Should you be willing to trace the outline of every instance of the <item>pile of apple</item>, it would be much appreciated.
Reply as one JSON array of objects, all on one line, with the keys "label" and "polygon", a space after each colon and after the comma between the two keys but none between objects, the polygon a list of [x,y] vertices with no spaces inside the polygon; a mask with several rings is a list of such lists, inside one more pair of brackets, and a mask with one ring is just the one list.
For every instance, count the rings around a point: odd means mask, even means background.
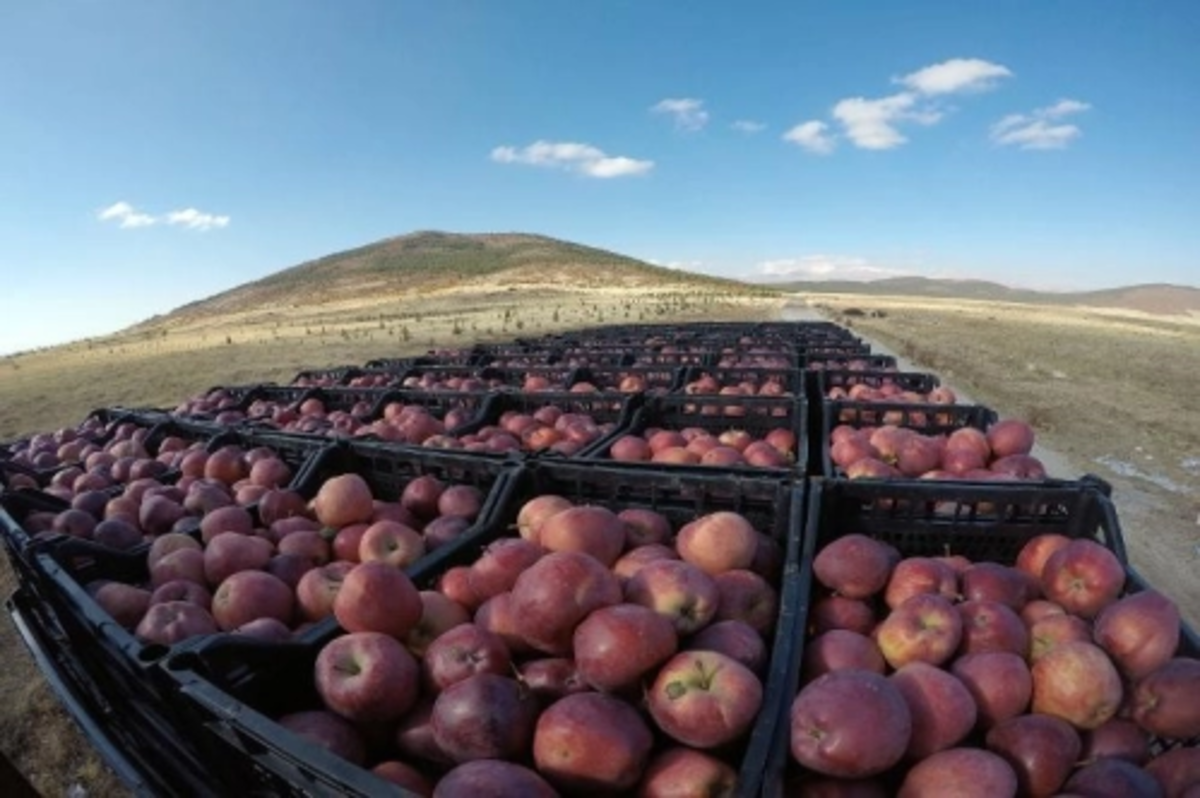
[{"label": "pile of apple", "polygon": [[[828,389],[826,398],[833,401],[842,400],[858,402],[921,404],[956,404],[957,397],[953,390],[944,386],[938,386],[927,392],[906,390],[896,383],[884,377],[878,386],[872,386],[865,383],[856,383],[849,386],[835,385]],[[843,415],[843,420],[852,415],[860,415],[860,411],[846,410]]]},{"label": "pile of apple", "polygon": [[210,417],[218,419],[218,423],[227,424],[239,420],[244,416],[237,409],[240,400],[234,398],[226,389],[218,387],[204,393],[195,395],[184,400],[172,411],[173,415],[184,417]]},{"label": "pile of apple", "polygon": [[374,498],[367,483],[358,474],[343,474],[326,479],[311,502],[292,489],[272,488],[260,497],[254,511],[233,502],[207,508],[199,517],[199,535],[167,530],[154,537],[147,553],[148,585],[98,580],[85,586],[100,606],[142,641],[170,645],[195,636],[223,631],[252,635],[270,640],[287,640],[294,630],[332,615],[332,597],[348,572],[361,562],[378,562],[390,569],[401,569],[466,532],[478,518],[485,496],[474,485],[447,485],[430,474],[412,479],[394,503]]},{"label": "pile of apple", "polygon": [[331,608],[345,634],[328,642],[316,657],[314,681],[325,708],[282,716],[279,723],[333,752],[419,794],[550,795],[638,790],[644,796],[733,794],[737,770],[723,757],[748,735],[763,702],[762,676],[775,623],[781,556],[779,545],[735,512],[716,512],[696,518],[673,534],[667,517],[646,508],[609,509],[544,494],[522,505],[518,518],[519,537],[494,541],[472,565],[450,568],[432,590],[419,591],[401,570],[378,563],[361,564],[345,575]]},{"label": "pile of apple", "polygon": [[[292,468],[267,446],[246,450],[231,444],[209,454],[200,442],[188,445],[177,437],[163,440],[158,459],[138,459],[128,471],[128,480],[118,480],[108,471],[107,482],[97,481],[101,469],[87,472],[69,489],[60,490],[53,484],[46,491],[71,502],[70,508],[57,513],[34,512],[24,519],[24,526],[32,535],[61,534],[88,540],[119,550],[129,550],[153,537],[171,532],[192,529],[197,519],[212,510],[228,505],[249,506],[292,481]],[[159,468],[142,472],[140,464],[155,463]],[[178,472],[177,479],[164,481],[167,471]],[[110,489],[124,481],[124,488],[117,493]]]},{"label": "pile of apple", "polygon": [[823,357],[819,354],[806,361],[806,369],[815,371],[835,369],[846,371],[899,371],[896,366],[880,366],[868,360],[859,358],[831,357]]},{"label": "pile of apple", "polygon": [[367,388],[392,387],[396,385],[399,378],[398,374],[385,370],[369,370],[364,373],[354,376],[346,383],[348,387],[357,388]]},{"label": "pile of apple", "polygon": [[990,426],[986,432],[968,427],[958,429],[948,435],[924,435],[908,428],[891,425],[857,428],[847,425],[838,426],[831,434],[830,460],[849,478],[963,480],[1008,481],[1046,479],[1046,471],[1040,460],[1030,454],[1034,444],[1034,431],[1027,423],[1016,419],[1003,419]]},{"label": "pile of apple", "polygon": [[612,422],[598,422],[591,414],[570,412],[557,405],[549,404],[528,413],[515,410],[504,411],[495,424],[485,425],[476,432],[459,436],[439,435],[425,441],[423,445],[435,448],[459,449],[472,452],[501,453],[513,451],[536,452],[550,451],[567,456],[573,455],[614,430],[616,425]]},{"label": "pile of apple", "polygon": [[1034,795],[1193,796],[1200,785],[1200,748],[1184,748],[1152,757],[1152,739],[1185,741],[1200,736],[1200,660],[1178,657],[1181,623],[1177,607],[1153,589],[1124,595],[1126,572],[1115,555],[1098,543],[1051,533],[1030,539],[1011,566],[954,556],[902,558],[893,547],[857,533],[827,544],[813,561],[814,576],[829,593],[814,603],[803,660],[801,689],[790,708],[790,754],[808,772],[799,776],[811,794],[923,796],[965,795],[996,796]]},{"label": "pile of apple", "polygon": [[791,468],[796,461],[796,435],[789,429],[782,427],[770,430],[762,439],[757,439],[746,430],[733,428],[717,433],[698,427],[689,427],[678,431],[656,428],[647,428],[641,435],[630,434],[619,437],[609,448],[609,455],[613,460],[625,462],[645,462],[684,465],[700,465],[721,467],[744,466],[763,468]]},{"label": "pile of apple", "polygon": [[[95,417],[90,417],[76,427],[63,427],[51,433],[40,433],[10,446],[7,461],[23,468],[42,471],[56,468],[64,465],[81,463],[91,453],[101,448],[99,442],[108,432],[108,426]],[[125,424],[124,438],[129,436],[128,428],[134,426]],[[13,487],[36,487],[36,484],[22,484]],[[122,430],[118,428],[118,435],[122,434]]]},{"label": "pile of apple", "polygon": [[411,390],[430,391],[482,391],[504,386],[504,381],[498,378],[484,379],[470,372],[458,373],[451,373],[429,370],[416,375],[411,375],[403,378],[400,383],[400,387]]},{"label": "pile of apple", "polygon": [[791,355],[769,347],[752,347],[744,349],[736,349],[726,348],[721,351],[716,367],[721,368],[753,367],[762,368],[777,368],[788,369],[794,367]]},{"label": "pile of apple", "polygon": [[778,374],[767,374],[761,382],[754,379],[744,378],[734,383],[723,384],[712,373],[704,373],[696,379],[686,384],[683,389],[685,394],[692,395],[702,394],[740,396],[792,396],[786,385],[786,377]]}]

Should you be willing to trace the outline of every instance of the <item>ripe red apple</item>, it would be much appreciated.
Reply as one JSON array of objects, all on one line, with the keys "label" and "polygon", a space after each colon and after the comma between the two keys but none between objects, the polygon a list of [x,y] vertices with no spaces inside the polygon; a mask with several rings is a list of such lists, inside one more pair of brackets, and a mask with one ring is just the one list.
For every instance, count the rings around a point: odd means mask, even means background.
[{"label": "ripe red apple", "polygon": [[225,532],[217,535],[210,541],[204,551],[204,562],[205,578],[210,586],[216,587],[236,572],[263,569],[272,557],[273,547],[271,543],[263,538],[248,536],[232,532]]},{"label": "ripe red apple", "polygon": [[607,567],[612,567],[625,548],[626,526],[612,511],[604,507],[587,505],[573,507],[554,514],[542,523],[539,534],[539,541],[542,547],[551,552],[580,552],[590,555]]},{"label": "ripe red apple", "polygon": [[216,622],[207,610],[193,603],[180,601],[168,601],[150,607],[137,625],[135,633],[139,639],[168,646],[195,636],[210,634],[215,634],[219,629]]},{"label": "ripe red apple", "polygon": [[618,518],[626,524],[626,548],[630,549],[655,544],[664,544],[668,542],[671,536],[672,530],[669,520],[659,512],[643,508],[628,508],[618,512]]},{"label": "ripe red apple", "polygon": [[621,692],[637,685],[645,675],[675,654],[678,643],[675,628],[669,619],[653,610],[637,604],[623,603],[595,610],[574,630],[573,648],[577,670],[583,680],[597,690],[612,693]]},{"label": "ripe red apple", "polygon": [[536,544],[540,544],[540,529],[545,520],[557,513],[572,507],[573,503],[564,497],[557,495],[548,494],[536,497],[525,503],[519,511],[517,520],[519,533],[521,537]]},{"label": "ripe red apple", "polygon": [[965,600],[983,600],[999,602],[1019,612],[1028,601],[1028,593],[1025,576],[1018,570],[993,562],[982,562],[971,565],[961,576],[961,593]]},{"label": "ripe red apple", "polygon": [[469,567],[468,580],[474,593],[482,602],[500,593],[510,591],[519,575],[547,552],[542,547],[521,538],[505,538],[495,541],[487,546],[478,560]]},{"label": "ripe red apple", "polygon": [[629,462],[649,461],[653,453],[651,446],[643,437],[630,434],[619,438],[610,446],[609,453],[613,460]]},{"label": "ripe red apple", "polygon": [[453,760],[460,763],[479,759],[518,759],[528,754],[538,714],[538,703],[534,695],[515,679],[489,672],[479,672],[447,686],[438,696],[434,704],[431,719],[436,745]]},{"label": "ripe red apple", "polygon": [[[135,586],[113,581],[88,584],[88,591],[100,607],[106,612],[121,626],[127,629],[135,629],[145,615],[153,601],[151,592]],[[184,581],[178,584],[189,584]]]},{"label": "ripe red apple", "polygon": [[421,796],[433,796],[433,786],[425,776],[418,770],[410,765],[394,760],[387,760],[376,765],[371,770],[372,774],[390,783]]},{"label": "ripe red apple", "polygon": [[396,522],[385,520],[374,523],[365,530],[360,540],[358,560],[362,563],[379,562],[398,569],[407,567],[417,561],[425,552],[424,540],[419,532]]},{"label": "ripe red apple", "polygon": [[731,658],[713,651],[684,651],[674,656],[663,666],[648,693],[647,700],[649,711],[657,726],[675,740],[695,748],[714,748],[733,741],[749,729],[762,704],[762,684],[752,671]]},{"label": "ripe red apple", "polygon": [[450,598],[472,612],[476,611],[482,603],[471,587],[469,578],[470,572],[468,566],[455,566],[448,569],[438,580],[437,589]]},{"label": "ripe red apple", "polygon": [[1126,796],[1137,796],[1147,798],[1153,798],[1164,795],[1159,784],[1152,775],[1140,767],[1126,760],[1111,758],[1103,758],[1078,769],[1068,780],[1063,789],[1069,793],[1092,796],[1112,796],[1119,798]]},{"label": "ripe red apple", "polygon": [[1033,690],[1032,707],[1034,712],[1060,717],[1080,729],[1094,729],[1114,716],[1122,701],[1123,689],[1117,670],[1103,650],[1093,644],[1082,642],[1067,642],[1048,652],[1032,664]]},{"label": "ripe red apple", "polygon": [[912,662],[897,670],[889,678],[904,698],[912,720],[912,730],[907,751],[908,758],[918,760],[954,746],[966,737],[975,726],[977,709],[972,696],[965,685],[949,672],[922,662]]},{"label": "ripe red apple", "polygon": [[964,685],[976,702],[978,726],[982,729],[989,729],[998,723],[1021,714],[1027,710],[1032,696],[1032,677],[1028,666],[1021,657],[1010,652],[986,652],[965,655],[952,662],[950,670]]},{"label": "ripe red apple", "polygon": [[599,693],[579,693],[564,697],[547,708],[537,720],[533,745],[534,760],[540,773],[561,790],[567,792],[609,792],[632,789],[641,778],[654,743],[652,732],[636,709],[621,700]]},{"label": "ripe red apple", "polygon": [[688,798],[692,796],[705,796],[711,798],[732,798],[735,794],[738,779],[736,771],[722,760],[699,751],[683,747],[670,747],[651,758],[639,787],[639,798]]},{"label": "ripe red apple", "polygon": [[1146,765],[1146,769],[1158,782],[1168,798],[1194,798],[1196,785],[1200,783],[1200,748],[1190,747],[1179,747],[1164,752],[1153,759]]},{"label": "ripe red apple", "polygon": [[202,585],[207,585],[205,574],[205,554],[198,548],[188,548],[182,547],[164,554],[150,567],[151,583],[152,587],[157,588],[169,582],[182,579]]},{"label": "ripe red apple", "polygon": [[343,717],[356,722],[385,722],[399,719],[414,705],[418,692],[418,665],[410,653],[393,637],[375,632],[354,632],[333,639],[320,650],[315,663],[315,681],[317,690],[326,706]]},{"label": "ripe red apple", "polygon": [[334,559],[354,563],[360,562],[359,552],[362,538],[371,524],[363,523],[356,523],[340,528],[333,539],[331,547]]},{"label": "ripe red apple", "polygon": [[968,600],[956,606],[963,620],[963,633],[959,654],[965,654],[992,651],[1009,651],[1023,658],[1028,654],[1030,643],[1029,631],[1016,613],[1007,605],[991,600]]},{"label": "ripe red apple", "polygon": [[1015,419],[1003,419],[990,426],[987,432],[987,441],[995,458],[1001,458],[1013,455],[1027,455],[1033,448],[1035,435],[1033,429],[1023,421]]},{"label": "ripe red apple", "polygon": [[1104,608],[1096,619],[1093,630],[1096,643],[1106,651],[1126,677],[1133,680],[1140,679],[1165,664],[1177,651],[1180,634],[1180,615],[1177,606],[1167,597],[1155,590],[1145,590],[1130,595]]},{"label": "ripe red apple", "polygon": [[428,521],[438,516],[438,501],[446,487],[440,479],[430,474],[426,474],[417,477],[408,482],[401,493],[400,500],[401,506],[420,519]]},{"label": "ripe red apple", "polygon": [[887,672],[887,664],[874,641],[868,637],[848,630],[834,629],[818,635],[806,643],[804,651],[803,677],[806,682],[833,671],[851,669],[869,671],[883,675]]},{"label": "ripe red apple", "polygon": [[665,559],[680,559],[674,549],[666,545],[658,544],[649,544],[630,549],[614,564],[612,570],[623,585],[643,567],[650,562]]},{"label": "ripe red apple", "polygon": [[1030,629],[1030,643],[1029,656],[1030,662],[1035,662],[1051,650],[1065,643],[1074,641],[1085,642],[1092,642],[1092,631],[1088,622],[1074,615],[1063,614],[1050,616],[1037,621]]},{"label": "ripe red apple", "polygon": [[532,770],[516,763],[493,759],[481,759],[460,764],[452,769],[439,780],[434,795],[438,798],[454,798],[458,796],[486,796],[491,795],[520,796],[524,798],[557,798],[558,794],[542,777]]},{"label": "ripe red apple", "polygon": [[311,503],[311,507],[318,520],[326,527],[339,528],[352,524],[370,521],[373,513],[373,499],[370,488],[361,476],[352,473],[332,477],[323,483]]},{"label": "ripe red apple", "polygon": [[899,762],[907,749],[912,732],[912,720],[906,702],[897,688],[885,676],[860,670],[844,670],[829,673],[806,685],[793,701],[790,711],[790,752],[798,763],[816,773],[848,779],[859,779],[882,773]]},{"label": "ripe red apple", "polygon": [[1115,757],[1124,759],[1139,765],[1145,765],[1151,758],[1151,739],[1148,733],[1131,720],[1124,719],[1117,716],[1095,729],[1088,731],[1082,735],[1082,751],[1079,755],[1079,760],[1090,762],[1102,757]]},{"label": "ripe red apple", "polygon": [[1088,619],[1095,617],[1102,609],[1117,598],[1125,583],[1125,571],[1119,560],[1110,550],[1090,539],[1076,539],[1050,556],[1043,567],[1042,584],[1044,597],[1063,606],[1067,611]]},{"label": "ripe red apple", "polygon": [[1020,793],[1024,795],[1050,796],[1058,792],[1079,761],[1082,746],[1079,736],[1073,727],[1062,719],[1048,715],[1030,714],[1007,719],[989,730],[986,737],[986,747],[1006,760],[1016,775]]},{"label": "ripe red apple", "polygon": [[711,575],[734,569],[748,569],[753,565],[758,544],[759,535],[747,519],[740,514],[724,511],[719,511],[702,516],[685,525],[679,532],[676,539],[676,547],[682,559]]},{"label": "ripe red apple", "polygon": [[937,594],[925,593],[913,596],[894,609],[876,628],[876,641],[885,658],[893,668],[898,668],[910,662],[921,661],[937,666],[947,661],[959,647],[962,637],[962,617],[954,606],[945,598]]},{"label": "ripe red apple", "polygon": [[1027,627],[1031,629],[1035,623],[1048,617],[1067,614],[1065,610],[1059,605],[1054,602],[1042,599],[1036,599],[1026,604],[1020,612],[1020,617]]},{"label": "ripe red apple", "polygon": [[884,600],[888,607],[894,610],[910,598],[920,594],[936,594],[954,602],[958,597],[958,577],[950,565],[938,559],[922,557],[908,557],[896,564],[888,581],[884,596]]},{"label": "ripe red apple", "polygon": [[736,569],[717,574],[714,578],[720,596],[715,620],[739,620],[745,622],[763,636],[768,637],[773,633],[778,609],[778,597],[776,591],[764,578],[749,570]]},{"label": "ripe red apple", "polygon": [[308,621],[317,621],[332,615],[334,599],[341,588],[346,575],[353,569],[355,564],[343,561],[334,561],[327,565],[310,570],[303,575],[296,587],[296,598],[301,617]]},{"label": "ripe red apple", "polygon": [[389,635],[400,641],[419,623],[423,610],[423,605],[418,591],[406,574],[398,569],[380,562],[370,562],[356,565],[346,574],[334,598],[333,611],[339,624],[349,632],[377,632]]},{"label": "ripe red apple", "polygon": [[1070,544],[1072,539],[1064,535],[1056,533],[1044,533],[1029,540],[1020,550],[1014,565],[1017,569],[1035,578],[1040,582],[1046,561],[1056,552]]},{"label": "ripe red apple", "polygon": [[810,618],[813,634],[818,635],[833,629],[844,629],[862,634],[869,634],[876,624],[875,614],[870,604],[860,599],[851,599],[838,595],[830,595],[817,600],[812,608]]},{"label": "ripe red apple", "polygon": [[986,750],[975,748],[954,748],[939,752],[917,763],[905,776],[898,793],[899,798],[933,798],[937,796],[957,796],[974,795],[998,798],[1016,798],[1018,787],[1017,777],[1011,766],[1001,757]]},{"label": "ripe red apple", "polygon": [[507,647],[499,636],[469,622],[464,622],[442,634],[429,644],[422,661],[422,673],[424,683],[431,692],[439,692],[458,682],[478,673],[490,673],[505,675],[511,672],[511,656]]},{"label": "ripe red apple", "polygon": [[212,598],[208,589],[197,583],[186,580],[175,580],[164,584],[154,590],[150,597],[150,605],[174,601],[183,601],[195,604],[210,611]]},{"label": "ripe red apple", "polygon": [[839,538],[824,546],[816,556],[813,565],[814,573],[821,584],[843,597],[851,599],[866,599],[881,591],[887,585],[893,566],[891,555],[882,544],[864,535],[850,534]]},{"label": "ripe red apple", "polygon": [[275,576],[261,571],[241,571],[226,578],[217,588],[213,595],[212,614],[222,631],[230,631],[259,618],[274,618],[290,626],[294,613],[295,599],[292,589]]},{"label": "ripe red apple", "polygon": [[556,552],[541,558],[519,576],[512,590],[512,609],[517,622],[517,632],[533,647],[548,654],[562,656],[570,653],[574,628],[593,610],[621,602],[621,589],[616,577],[597,560],[582,552]]},{"label": "ripe red apple", "polygon": [[1200,660],[1178,657],[1172,659],[1134,684],[1132,699],[1134,721],[1152,734],[1165,738],[1188,739],[1200,736],[1200,703],[1195,699],[1200,693]]},{"label": "ripe red apple", "polygon": [[739,621],[720,621],[709,625],[684,640],[681,648],[686,651],[709,650],[721,653],[739,662],[760,676],[767,661],[767,649],[762,637],[749,626]]},{"label": "ripe red apple", "polygon": [[278,719],[279,725],[291,732],[327,750],[356,765],[363,765],[366,760],[366,743],[361,734],[350,722],[331,712],[323,710],[308,710],[284,715]]},{"label": "ripe red apple", "polygon": [[714,579],[696,566],[679,560],[664,559],[647,563],[625,585],[624,594],[627,601],[652,609],[671,620],[680,636],[688,635],[704,627],[715,618],[720,602],[720,591]]}]

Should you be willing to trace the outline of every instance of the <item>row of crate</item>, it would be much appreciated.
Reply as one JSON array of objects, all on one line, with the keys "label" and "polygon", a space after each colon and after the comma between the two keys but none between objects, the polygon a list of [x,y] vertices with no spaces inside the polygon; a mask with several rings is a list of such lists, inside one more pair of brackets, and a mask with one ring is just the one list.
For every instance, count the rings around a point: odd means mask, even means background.
[{"label": "row of crate", "polygon": [[[714,473],[702,469],[640,470],[594,463],[495,460],[451,452],[404,450],[356,441],[319,446],[300,463],[291,486],[308,498],[332,475],[352,472],[364,475],[376,496],[395,497],[409,480],[424,474],[479,487],[488,496],[478,520],[457,544],[434,551],[406,570],[419,587],[431,587],[448,568],[474,561],[489,542],[513,534],[517,512],[529,498],[550,493],[615,509],[642,507],[664,513],[676,527],[702,514],[722,510],[737,511],[777,541],[785,555],[777,586],[779,601],[761,711],[751,733],[728,753],[740,772],[739,795],[776,794],[787,767],[785,711],[796,688],[814,586],[812,564],[815,552],[827,542],[849,532],[864,532],[892,544],[905,556],[964,555],[976,560],[1011,564],[1024,542],[1046,531],[1097,540],[1126,560],[1120,526],[1104,485],[1093,481],[998,485],[830,480],[792,481],[772,477]],[[274,794],[372,795],[385,793],[386,785],[371,774],[284,730],[272,720],[285,712],[313,707],[312,668],[318,649],[343,631],[331,619],[311,626],[291,642],[273,644],[225,635],[198,638],[167,647],[140,641],[99,606],[87,587],[103,580],[137,584],[148,579],[145,546],[120,553],[77,538],[29,534],[34,515],[62,508],[37,492],[22,490],[0,496],[5,543],[21,577],[21,587],[9,602],[10,615],[61,698],[117,773],[139,793],[193,795],[262,791]],[[1185,633],[1180,653],[1200,656],[1195,636]],[[1127,591],[1143,590],[1144,582],[1130,569]],[[246,432],[245,446],[270,443]],[[1182,741],[1159,740],[1157,747],[1177,746]]]}]

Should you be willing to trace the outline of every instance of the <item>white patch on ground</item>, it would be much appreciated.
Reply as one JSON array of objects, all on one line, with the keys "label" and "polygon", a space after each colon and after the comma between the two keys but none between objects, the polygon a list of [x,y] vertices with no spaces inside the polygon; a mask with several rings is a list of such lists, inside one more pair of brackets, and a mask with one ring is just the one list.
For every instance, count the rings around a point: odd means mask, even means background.
[{"label": "white patch on ground", "polygon": [[1139,479],[1155,485],[1169,492],[1176,493],[1186,493],[1186,488],[1173,481],[1165,476],[1144,471],[1132,464],[1121,460],[1111,455],[1096,458],[1096,462],[1104,466],[1114,473],[1124,477]]},{"label": "white patch on ground", "polygon": [[1181,468],[1189,473],[1200,476],[1200,457],[1188,457],[1180,461]]}]

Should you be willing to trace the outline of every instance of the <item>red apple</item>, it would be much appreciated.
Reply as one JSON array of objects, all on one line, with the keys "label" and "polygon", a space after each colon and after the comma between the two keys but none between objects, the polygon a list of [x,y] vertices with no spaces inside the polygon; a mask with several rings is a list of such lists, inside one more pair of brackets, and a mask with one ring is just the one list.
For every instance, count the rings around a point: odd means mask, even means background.
[{"label": "red apple", "polygon": [[804,652],[803,676],[805,681],[811,681],[828,672],[851,669],[868,671],[880,674],[886,674],[887,664],[874,641],[870,638],[855,632],[835,628],[816,636],[805,645]]},{"label": "red apple", "polygon": [[561,790],[572,793],[631,790],[640,780],[654,743],[653,735],[637,710],[621,700],[600,693],[579,693],[562,698],[545,710],[537,720],[533,746],[534,760],[539,771]]},{"label": "red apple", "polygon": [[405,637],[402,641],[410,652],[419,657],[423,657],[431,643],[445,633],[458,626],[469,622],[471,618],[467,610],[438,591],[424,590],[419,593],[422,604],[422,612],[420,620]]},{"label": "red apple", "polygon": [[851,599],[866,599],[881,591],[888,583],[893,564],[890,554],[882,544],[864,535],[850,534],[839,538],[824,546],[814,559],[813,567],[815,575],[821,584],[843,597]]},{"label": "red apple", "polygon": [[627,601],[652,609],[670,619],[682,637],[701,629],[715,618],[720,602],[720,591],[714,579],[696,566],[679,560],[664,559],[647,563],[625,585],[624,594]]},{"label": "red apple", "polygon": [[898,793],[899,798],[933,798],[937,796],[959,796],[974,795],[998,798],[1016,798],[1018,786],[1017,777],[1011,766],[1001,757],[986,750],[974,748],[954,748],[939,752],[917,763],[905,776]]},{"label": "red apple", "polygon": [[719,621],[705,627],[683,641],[682,649],[691,651],[704,650],[716,651],[739,662],[760,676],[767,660],[767,649],[762,637],[749,626],[739,621]]},{"label": "red apple", "polygon": [[1028,655],[1030,644],[1030,633],[1018,615],[1010,607],[996,601],[982,600],[968,600],[956,606],[963,620],[963,635],[959,650],[960,655],[990,651],[1009,651],[1023,658]]},{"label": "red apple", "polygon": [[519,512],[517,521],[519,533],[521,537],[536,544],[540,544],[540,528],[544,522],[555,514],[574,506],[572,502],[561,496],[548,494],[531,499],[522,506]]},{"label": "red apple", "polygon": [[470,622],[464,622],[441,635],[429,644],[422,661],[423,682],[431,691],[438,692],[477,673],[490,673],[505,675],[511,672],[511,658],[509,650],[500,637]]},{"label": "red apple", "polygon": [[393,637],[375,632],[353,632],[334,639],[322,648],[315,662],[315,680],[317,689],[326,706],[343,717],[356,722],[385,722],[399,719],[414,705],[418,692],[418,666],[410,653]]},{"label": "red apple", "polygon": [[624,603],[596,609],[574,631],[573,648],[577,669],[583,680],[597,690],[614,693],[636,686],[645,675],[663,663],[677,651],[677,638],[675,628],[669,619],[653,610],[637,604]]},{"label": "red apple", "polygon": [[862,634],[869,634],[876,624],[875,614],[870,604],[862,600],[846,598],[838,594],[819,599],[812,607],[810,618],[813,634],[818,635],[833,629],[844,629]]},{"label": "red apple", "polygon": [[539,541],[542,547],[551,552],[580,552],[590,555],[607,567],[612,567],[625,547],[626,525],[612,511],[600,506],[577,506],[556,513],[542,523],[539,534]]},{"label": "red apple", "polygon": [[418,591],[406,574],[398,569],[380,562],[356,564],[343,578],[341,587],[334,596],[333,611],[339,624],[349,632],[377,632],[389,635],[400,641],[420,622],[423,605]]},{"label": "red apple", "polygon": [[950,670],[964,685],[976,701],[978,726],[986,730],[1003,721],[1023,713],[1028,709],[1032,694],[1032,677],[1029,667],[1021,657],[1010,652],[984,652],[962,656],[952,663]]},{"label": "red apple", "polygon": [[958,597],[958,576],[947,563],[936,559],[921,557],[908,557],[895,565],[885,591],[884,600],[888,607],[894,610],[913,596],[921,594],[936,594],[954,602]]},{"label": "red apple", "polygon": [[959,646],[962,638],[962,619],[956,608],[945,598],[936,594],[924,593],[913,596],[897,607],[876,628],[876,641],[885,658],[893,668],[898,668],[910,662],[921,661],[934,665],[939,665],[949,660]]},{"label": "red apple", "polygon": [[1024,795],[1051,796],[1059,790],[1079,760],[1082,745],[1079,736],[1072,726],[1061,719],[1049,715],[1031,714],[1010,718],[991,728],[986,737],[986,747],[1006,760],[1016,775],[1020,793]]},{"label": "red apple", "polygon": [[261,571],[241,571],[226,578],[217,588],[213,595],[212,614],[222,631],[230,631],[259,618],[273,618],[290,625],[293,619],[295,599],[292,589],[275,576]]},{"label": "red apple", "polygon": [[1155,590],[1146,590],[1130,595],[1104,608],[1096,619],[1094,626],[1095,642],[1106,651],[1126,677],[1136,681],[1164,665],[1176,653],[1180,636],[1180,615],[1177,606],[1167,597]]},{"label": "red apple", "polygon": [[749,729],[762,704],[762,684],[752,671],[725,655],[710,651],[684,651],[674,656],[663,666],[648,693],[647,701],[650,714],[659,728],[678,742],[697,748],[714,748],[736,740]]},{"label": "red apple", "polygon": [[683,560],[712,575],[735,569],[749,569],[754,563],[759,536],[755,529],[745,517],[734,512],[720,511],[705,515],[685,525],[677,535],[676,548]]},{"label": "red apple", "polygon": [[334,713],[322,710],[311,710],[288,714],[278,719],[279,725],[291,732],[327,750],[356,765],[363,765],[366,760],[366,744],[361,734],[351,723]]},{"label": "red apple", "polygon": [[695,796],[705,796],[709,798],[732,798],[735,794],[738,780],[736,771],[724,761],[699,751],[682,747],[670,747],[651,758],[639,787],[638,798],[691,798]]},{"label": "red apple", "polygon": [[520,796],[524,798],[557,798],[558,794],[542,777],[532,770],[516,763],[492,759],[480,759],[457,765],[438,781],[435,794],[436,798],[455,798],[459,796]]},{"label": "red apple", "polygon": [[334,599],[341,588],[346,576],[354,566],[353,562],[335,561],[327,565],[310,570],[303,575],[296,587],[296,598],[301,617],[308,621],[317,621],[332,615]]},{"label": "red apple", "polygon": [[615,576],[593,557],[579,552],[557,552],[541,558],[518,577],[512,591],[512,609],[517,622],[517,632],[533,647],[548,654],[559,656],[570,654],[572,636],[575,628],[589,613],[601,607],[619,603],[621,599],[621,588]]},{"label": "red apple", "polygon": [[672,531],[670,523],[666,517],[655,511],[643,508],[628,508],[618,512],[618,518],[626,524],[626,548],[633,549],[643,546],[667,543],[671,536]]},{"label": "red apple", "polygon": [[391,521],[383,520],[374,523],[365,530],[360,540],[358,558],[360,563],[379,562],[398,569],[405,568],[414,563],[425,554],[425,543],[420,533],[404,525]]},{"label": "red apple", "polygon": [[1108,656],[1098,646],[1082,642],[1068,642],[1056,647],[1035,661],[1032,666],[1033,688],[1032,708],[1034,712],[1060,717],[1080,729],[1093,729],[1103,724],[1114,716],[1122,700],[1123,690],[1119,675]]},{"label": "red apple", "polygon": [[1109,550],[1090,539],[1076,539],[1050,556],[1043,568],[1042,585],[1044,597],[1061,605],[1069,612],[1091,619],[1120,594],[1125,582],[1125,572],[1120,560]]},{"label": "red apple", "polygon": [[963,683],[949,672],[922,662],[910,662],[888,677],[904,698],[912,720],[912,730],[906,755],[918,761],[957,744],[970,733],[976,724],[977,708],[971,694]]},{"label": "red apple", "polygon": [[538,703],[534,695],[515,679],[489,672],[479,672],[447,686],[436,698],[431,718],[435,742],[452,760],[460,763],[483,759],[518,759],[528,754],[538,714]]},{"label": "red apple", "polygon": [[1195,699],[1200,693],[1200,660],[1178,657],[1171,660],[1141,679],[1134,685],[1132,698],[1133,720],[1150,733],[1163,738],[1189,739],[1200,736],[1200,703]]},{"label": "red apple", "polygon": [[739,620],[748,624],[764,637],[768,637],[773,633],[778,609],[778,596],[773,587],[762,577],[752,571],[737,569],[718,574],[714,577],[720,596],[715,620]]}]

